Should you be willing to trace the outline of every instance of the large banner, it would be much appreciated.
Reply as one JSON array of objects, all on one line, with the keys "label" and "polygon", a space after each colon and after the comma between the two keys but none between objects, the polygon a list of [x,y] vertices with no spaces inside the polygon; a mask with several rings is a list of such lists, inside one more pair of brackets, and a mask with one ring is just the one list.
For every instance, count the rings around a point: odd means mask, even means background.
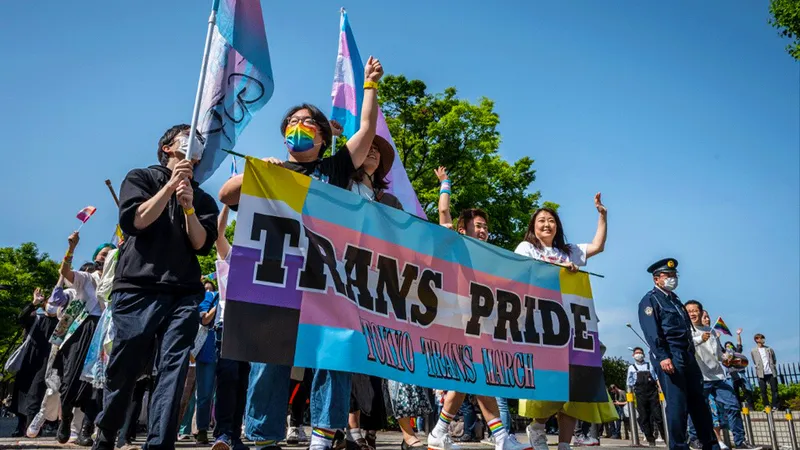
[{"label": "large banner", "polygon": [[526,258],[329,185],[259,160],[247,159],[228,280],[222,355],[227,358],[368,374],[421,386],[501,397],[549,400],[606,401],[595,310],[588,275]]}]

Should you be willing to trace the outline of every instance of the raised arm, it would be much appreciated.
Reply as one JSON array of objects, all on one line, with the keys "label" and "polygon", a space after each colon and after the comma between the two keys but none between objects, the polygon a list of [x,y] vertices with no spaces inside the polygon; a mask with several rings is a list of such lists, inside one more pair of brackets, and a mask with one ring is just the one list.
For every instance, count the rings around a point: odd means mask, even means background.
[{"label": "raised arm", "polygon": [[225,231],[227,226],[228,220],[229,209],[228,205],[224,205],[219,216],[217,229],[218,233],[216,242],[217,254],[218,259],[224,261],[228,256],[231,248],[231,244],[228,241],[225,235]]},{"label": "raised arm", "polygon": [[239,204],[242,184],[243,182],[243,174],[239,174],[228,179],[221,188],[218,195],[221,202],[228,206],[234,206]]},{"label": "raised arm", "polygon": [[439,220],[440,225],[444,226],[451,229],[453,228],[452,219],[450,211],[450,207],[451,183],[446,172],[446,168],[441,166],[437,169],[435,169],[435,173],[440,182],[440,190],[438,206]]},{"label": "raised arm", "polygon": [[596,233],[591,243],[587,247],[587,252],[586,257],[589,258],[604,251],[607,235],[607,208],[602,204],[601,197],[601,193],[597,193],[595,197],[595,206],[599,214],[599,215]]},{"label": "raised arm", "polygon": [[62,261],[59,272],[61,277],[70,283],[74,283],[74,274],[72,270],[72,262],[74,251],[79,241],[79,234],[76,230],[68,237],[68,249]]},{"label": "raised arm", "polygon": [[[353,166],[357,168],[362,165],[372,144],[376,132],[379,107],[377,99],[377,84],[383,74],[383,69],[380,62],[377,58],[370,56],[365,66],[365,71],[364,75],[365,81],[363,88],[364,92],[360,122],[360,128],[353,136],[348,139],[347,146],[350,153]],[[356,85],[356,89],[362,88]]]}]

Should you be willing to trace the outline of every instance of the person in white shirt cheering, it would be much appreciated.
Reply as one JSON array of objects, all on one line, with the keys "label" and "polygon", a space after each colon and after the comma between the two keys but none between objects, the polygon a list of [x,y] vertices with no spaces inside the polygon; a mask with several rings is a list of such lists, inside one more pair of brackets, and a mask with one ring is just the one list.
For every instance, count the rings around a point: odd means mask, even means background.
[{"label": "person in white shirt cheering", "polygon": [[695,348],[695,357],[703,376],[703,394],[705,398],[709,396],[722,407],[720,414],[724,412],[733,435],[736,449],[754,449],[746,441],[742,420],[739,414],[740,406],[731,385],[726,382],[727,375],[721,362],[730,359],[733,355],[724,352],[716,334],[709,325],[703,324],[703,307],[701,303],[695,300],[690,300],[684,304],[693,326],[692,336]]}]

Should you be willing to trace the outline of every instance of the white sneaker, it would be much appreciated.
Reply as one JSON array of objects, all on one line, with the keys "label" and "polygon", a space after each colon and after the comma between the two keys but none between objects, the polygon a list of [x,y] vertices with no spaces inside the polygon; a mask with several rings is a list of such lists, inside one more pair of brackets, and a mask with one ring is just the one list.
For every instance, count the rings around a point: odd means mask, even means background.
[{"label": "white sneaker", "polygon": [[531,446],[533,450],[548,450],[547,437],[545,428],[545,424],[540,424],[536,422],[532,422],[526,429],[526,432]]},{"label": "white sneaker", "polygon": [[300,441],[300,431],[302,431],[302,428],[296,427],[289,427],[287,430],[286,443],[290,445],[297,445]]},{"label": "white sneaker", "polygon": [[461,448],[454,444],[449,434],[447,432],[444,436],[438,437],[431,433],[428,437],[427,442],[428,450],[461,450]]},{"label": "white sneaker", "polygon": [[571,447],[569,443],[558,443],[558,450],[571,450]]},{"label": "white sneaker", "polygon": [[310,438],[309,437],[305,432],[303,427],[301,426],[302,427],[297,427],[299,431],[298,435],[298,439],[299,443],[306,443],[310,442]]},{"label": "white sneaker", "polygon": [[78,440],[78,433],[74,432],[71,432],[70,437],[68,441],[68,443],[72,443]]},{"label": "white sneaker", "polygon": [[487,445],[488,446],[493,447],[495,446],[495,442],[494,435],[490,435],[492,436],[488,436],[482,440],[481,439],[481,444]]},{"label": "white sneaker", "polygon": [[514,434],[509,434],[508,438],[505,440],[504,445],[497,450],[532,450],[531,444],[524,444],[519,442]]},{"label": "white sneaker", "polygon": [[575,447],[579,447],[588,446],[587,440],[589,439],[585,436],[579,435],[578,436],[574,436],[572,442]]},{"label": "white sneaker", "polygon": [[35,416],[30,425],[26,431],[26,436],[32,439],[37,437],[40,433],[41,429],[45,422],[45,417],[42,411],[39,411]]},{"label": "white sneaker", "polygon": [[584,441],[584,445],[589,446],[600,446],[600,443],[599,439],[592,437],[586,437]]}]

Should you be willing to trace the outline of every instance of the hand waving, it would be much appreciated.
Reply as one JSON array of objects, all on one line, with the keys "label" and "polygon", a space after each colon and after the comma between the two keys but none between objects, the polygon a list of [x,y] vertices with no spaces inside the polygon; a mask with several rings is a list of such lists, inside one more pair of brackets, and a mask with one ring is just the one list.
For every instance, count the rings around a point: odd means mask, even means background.
[{"label": "hand waving", "polygon": [[382,76],[384,72],[380,61],[372,56],[370,56],[365,66],[365,71],[364,73],[366,81],[378,82]]},{"label": "hand waving", "polygon": [[434,171],[436,175],[440,182],[444,181],[444,180],[448,179],[448,175],[444,166],[440,166],[438,169],[434,169]]},{"label": "hand waving", "polygon": [[607,213],[607,209],[603,204],[601,198],[601,193],[599,192],[595,195],[594,202],[598,212],[602,215],[606,215]]}]

